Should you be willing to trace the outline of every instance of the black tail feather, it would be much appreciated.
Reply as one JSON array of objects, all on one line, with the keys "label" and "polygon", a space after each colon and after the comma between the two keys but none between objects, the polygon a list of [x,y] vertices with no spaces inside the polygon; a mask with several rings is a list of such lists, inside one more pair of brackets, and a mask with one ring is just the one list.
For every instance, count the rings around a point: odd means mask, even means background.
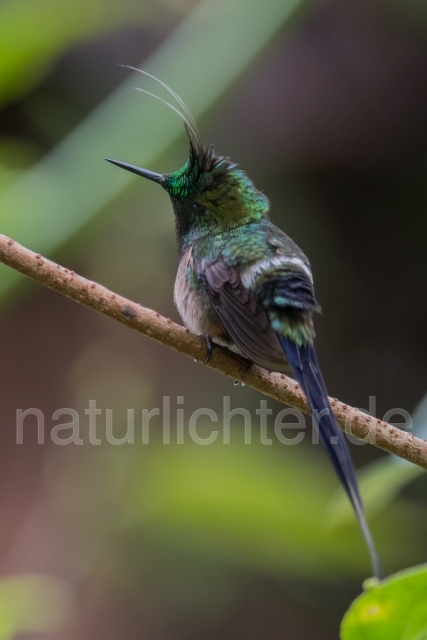
[{"label": "black tail feather", "polygon": [[332,411],[322,375],[320,371],[314,346],[310,344],[299,346],[291,340],[282,336],[278,336],[279,340],[296,379],[300,385],[306,397],[314,418],[314,424],[317,426],[322,443],[338,476],[346,491],[354,509],[369,551],[374,574],[379,580],[385,576],[378,558],[370,531],[367,524],[350,453],[344,435],[338,426]]}]

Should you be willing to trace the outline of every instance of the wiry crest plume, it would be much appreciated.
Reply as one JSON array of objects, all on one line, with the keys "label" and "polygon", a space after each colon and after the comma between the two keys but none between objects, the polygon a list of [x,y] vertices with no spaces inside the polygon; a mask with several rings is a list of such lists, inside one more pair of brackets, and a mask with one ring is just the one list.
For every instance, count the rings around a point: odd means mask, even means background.
[{"label": "wiry crest plume", "polygon": [[135,86],[136,90],[156,98],[170,108],[181,117],[184,122],[189,138],[199,150],[203,150],[203,145],[201,139],[195,120],[190,111],[185,103],[175,91],[164,82],[155,76],[143,70],[127,65],[120,65],[124,67],[140,73],[154,80],[167,90],[170,95],[174,98],[184,113],[181,112],[179,108],[176,107],[157,95]]},{"label": "wiry crest plume", "polygon": [[213,189],[224,179],[228,172],[236,169],[237,165],[225,157],[216,155],[212,144],[205,146],[194,139],[189,128],[186,124],[185,127],[190,145],[189,157],[184,167],[175,173],[170,174],[171,183],[183,181],[188,190],[187,196],[192,192],[202,190],[207,191]]},{"label": "wiry crest plume", "polygon": [[172,195],[179,197],[186,197],[201,188],[208,190],[212,189],[223,180],[228,172],[238,166],[225,157],[216,156],[212,145],[204,146],[195,120],[188,107],[178,94],[165,83],[150,73],[127,65],[122,66],[138,72],[158,82],[174,99],[178,103],[178,108],[155,94],[135,86],[135,89],[160,101],[174,111],[184,122],[185,129],[190,143],[189,158],[186,164],[180,170],[165,177],[162,186]]}]

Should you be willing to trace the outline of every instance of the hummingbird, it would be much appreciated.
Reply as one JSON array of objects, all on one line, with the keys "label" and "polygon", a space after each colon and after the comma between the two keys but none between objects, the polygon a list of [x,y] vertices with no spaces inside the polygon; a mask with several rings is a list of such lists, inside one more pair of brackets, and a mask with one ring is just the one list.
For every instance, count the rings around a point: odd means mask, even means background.
[{"label": "hummingbird", "polygon": [[214,343],[225,346],[245,356],[247,360],[273,372],[288,372],[290,368],[305,396],[312,413],[314,426],[336,473],[350,500],[367,546],[374,576],[381,580],[384,575],[366,519],[355,473],[347,442],[334,417],[314,346],[313,315],[321,310],[314,293],[312,270],[308,259],[296,243],[272,222],[269,217],[270,203],[262,191],[258,190],[247,174],[228,158],[216,154],[213,146],[203,144],[194,118],[181,98],[165,83],[144,71],[134,69],[159,82],[176,100],[178,108],[149,91],[137,89],[164,102],[183,119],[189,143],[189,156],[183,167],[173,173],[161,174],[123,162],[106,158],[111,163],[160,185],[169,195],[174,214],[178,249],[178,266],[174,289],[174,300],[185,327],[206,339],[208,361]]}]

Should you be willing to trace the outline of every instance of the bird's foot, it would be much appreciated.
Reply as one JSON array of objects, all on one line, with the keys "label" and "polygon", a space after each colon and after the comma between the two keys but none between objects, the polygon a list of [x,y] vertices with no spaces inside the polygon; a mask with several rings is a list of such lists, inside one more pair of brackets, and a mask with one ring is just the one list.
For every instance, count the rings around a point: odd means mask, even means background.
[{"label": "bird's foot", "polygon": [[213,349],[213,342],[210,336],[209,335],[205,335],[205,339],[207,351],[207,354],[204,364],[207,364],[209,361],[211,357]]}]

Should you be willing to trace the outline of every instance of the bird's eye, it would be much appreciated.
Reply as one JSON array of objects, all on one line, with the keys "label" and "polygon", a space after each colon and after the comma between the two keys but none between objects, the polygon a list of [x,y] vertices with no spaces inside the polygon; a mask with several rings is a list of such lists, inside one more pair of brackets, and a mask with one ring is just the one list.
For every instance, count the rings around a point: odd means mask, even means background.
[{"label": "bird's eye", "polygon": [[195,212],[199,214],[202,214],[206,212],[206,208],[201,204],[199,203],[195,203],[193,206]]}]

